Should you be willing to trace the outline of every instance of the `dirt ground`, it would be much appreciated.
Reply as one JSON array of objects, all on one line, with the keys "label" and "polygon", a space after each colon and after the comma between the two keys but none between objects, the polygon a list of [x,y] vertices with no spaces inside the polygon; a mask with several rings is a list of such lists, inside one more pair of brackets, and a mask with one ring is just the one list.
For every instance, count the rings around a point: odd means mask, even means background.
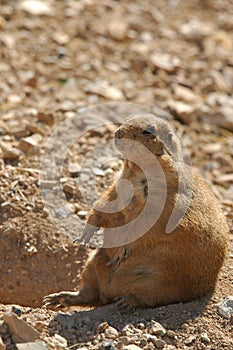
[{"label": "dirt ground", "polygon": [[[52,0],[34,2],[30,0],[12,1],[0,0],[0,263],[1,268],[0,291],[0,317],[14,305],[18,305],[23,313],[22,317],[39,331],[41,340],[46,342],[48,349],[138,349],[229,349],[233,349],[233,325],[217,313],[218,303],[233,293],[233,166],[232,162],[233,150],[233,3],[227,0],[183,1],[176,0],[152,1],[75,0],[60,1]],[[80,274],[88,257],[101,242],[101,233],[94,238],[88,248],[72,242],[79,234],[92,203],[111,182],[121,166],[121,160],[102,149],[95,151],[95,146],[110,139],[116,123],[122,122],[132,112],[146,111],[156,113],[160,107],[165,118],[169,118],[177,130],[190,154],[192,165],[198,168],[221,203],[229,224],[229,255],[221,272],[214,294],[192,302],[139,311],[131,315],[121,315],[112,304],[99,309],[81,309],[66,314],[49,311],[42,306],[43,295],[62,290],[75,290],[78,286]],[[42,158],[51,152],[47,145],[52,133],[57,130],[55,164],[63,164],[59,180],[65,193],[66,205],[56,209],[57,218],[51,219],[50,212],[57,204],[52,198],[48,204],[44,202],[44,193],[54,186],[53,180],[42,181]],[[0,334],[8,350],[16,348],[11,334],[0,325]],[[148,337],[153,333],[153,320],[162,324],[168,332],[164,335],[157,334],[157,339]],[[107,324],[97,327],[104,322],[115,328],[115,335],[106,334]],[[82,194],[77,185],[81,171],[84,184]],[[68,341],[66,345],[61,344],[54,334],[59,334]],[[93,117],[101,121],[98,127],[93,124]],[[95,181],[98,192],[91,192]],[[108,106],[99,104],[112,102]],[[98,106],[89,110],[85,107]]]}]

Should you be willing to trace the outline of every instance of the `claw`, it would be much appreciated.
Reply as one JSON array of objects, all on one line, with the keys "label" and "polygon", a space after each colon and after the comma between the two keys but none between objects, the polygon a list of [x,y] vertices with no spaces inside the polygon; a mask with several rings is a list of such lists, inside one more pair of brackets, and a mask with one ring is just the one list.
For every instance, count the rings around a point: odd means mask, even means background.
[{"label": "claw", "polygon": [[124,296],[120,297],[113,300],[116,300],[116,308],[122,313],[130,313],[134,312],[137,307],[137,306],[133,297],[131,296]]}]

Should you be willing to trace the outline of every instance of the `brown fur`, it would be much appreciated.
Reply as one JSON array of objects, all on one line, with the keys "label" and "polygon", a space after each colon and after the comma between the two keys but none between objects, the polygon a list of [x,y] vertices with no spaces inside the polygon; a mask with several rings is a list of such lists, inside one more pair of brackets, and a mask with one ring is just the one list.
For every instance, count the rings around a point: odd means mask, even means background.
[{"label": "brown fur", "polygon": [[[163,120],[151,116],[133,117],[127,121],[117,130],[115,135],[118,147],[124,153],[126,158],[133,155],[134,162],[125,159],[123,171],[119,179],[128,179],[133,187],[133,197],[130,203],[121,209],[109,214],[102,211],[107,205],[102,200],[98,201],[88,217],[87,224],[104,228],[105,248],[100,248],[95,255],[87,265],[82,276],[79,292],[63,292],[50,295],[44,298],[48,308],[56,308],[74,305],[104,305],[118,298],[118,306],[127,310],[137,307],[151,307],[171,303],[188,301],[203,295],[214,289],[217,277],[226,253],[228,227],[224,216],[214,196],[198,174],[192,171],[186,163],[181,150],[181,145],[171,126]],[[148,159],[151,151],[155,157],[158,164],[154,167],[161,167],[166,179],[166,199],[165,204],[158,219],[146,233],[135,240],[117,247],[107,248],[112,241],[108,234],[108,228],[117,227],[133,221],[140,213],[146,204],[148,187],[153,198],[154,209],[162,204],[163,190],[163,180],[159,173],[147,179],[139,166],[150,168],[151,164]],[[166,226],[176,203],[181,198],[180,206],[184,205],[186,200],[185,190],[192,188],[192,197],[186,212],[184,216],[172,232],[166,234]],[[108,202],[117,199],[116,183],[104,194],[103,199]],[[131,148],[118,141],[129,140],[136,141],[145,146],[149,151],[135,147]],[[178,179],[178,169],[184,195],[178,197],[179,186]],[[124,237],[113,237],[113,240],[121,242]],[[121,194],[125,193],[124,188],[120,189]],[[116,210],[120,204],[116,201]]]}]

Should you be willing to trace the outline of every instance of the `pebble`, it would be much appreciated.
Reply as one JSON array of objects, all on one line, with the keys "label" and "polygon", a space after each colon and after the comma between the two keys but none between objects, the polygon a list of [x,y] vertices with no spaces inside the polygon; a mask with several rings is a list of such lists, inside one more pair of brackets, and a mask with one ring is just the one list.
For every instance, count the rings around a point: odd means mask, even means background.
[{"label": "pebble", "polygon": [[75,163],[69,163],[68,167],[68,171],[71,177],[75,177],[74,178],[79,176],[80,172],[80,165]]},{"label": "pebble", "polygon": [[212,123],[215,123],[217,126],[222,127],[232,132],[233,132],[233,108],[232,106],[224,105],[217,109],[215,114],[211,116],[210,121],[212,120]]},{"label": "pebble", "polygon": [[176,68],[180,66],[181,63],[180,62],[179,58],[175,56],[171,56],[170,54],[164,53],[153,53],[150,57],[150,63],[151,63],[153,67],[158,68],[164,70],[168,72],[173,72]]},{"label": "pebble", "polygon": [[162,336],[166,334],[166,329],[159,323],[155,321],[153,321],[151,322],[152,326],[150,330],[150,333],[153,335],[158,335]]},{"label": "pebble", "polygon": [[176,334],[175,332],[171,330],[167,330],[167,331],[166,335],[171,338],[175,338]]},{"label": "pebble", "polygon": [[120,336],[118,339],[118,341],[125,345],[132,344],[136,343],[135,342],[135,339],[133,337],[125,336]]},{"label": "pebble", "polygon": [[110,84],[109,82],[105,81],[98,81],[96,82],[87,84],[85,88],[85,91],[89,93],[93,93],[115,101],[124,99],[124,95],[120,89]]},{"label": "pebble", "polygon": [[49,125],[53,125],[54,121],[54,117],[53,114],[49,113],[47,113],[39,112],[37,115],[37,119],[40,121]]},{"label": "pebble", "polygon": [[219,304],[218,308],[218,312],[221,316],[225,318],[230,319],[233,314],[233,296],[228,296]]},{"label": "pebble", "polygon": [[196,337],[197,336],[191,335],[189,336],[184,340],[184,344],[186,345],[190,345],[191,344],[195,341]]},{"label": "pebble", "polygon": [[168,100],[168,106],[171,111],[176,114],[177,119],[178,119],[185,123],[190,123],[192,119],[192,113],[194,112],[195,108],[192,106],[186,103],[179,101],[172,100]]},{"label": "pebble", "polygon": [[66,182],[63,186],[63,188],[64,192],[68,193],[72,195],[73,195],[77,193],[77,191],[76,187],[71,184],[67,183]]},{"label": "pebble", "polygon": [[99,346],[98,350],[116,350],[116,349],[115,345],[111,342],[104,342],[103,344]]},{"label": "pebble", "polygon": [[95,167],[93,167],[92,170],[94,174],[94,175],[104,177],[105,175],[104,171],[102,169]]},{"label": "pebble", "polygon": [[147,343],[147,338],[146,337],[142,337],[141,339],[140,337],[140,341],[139,344],[141,348],[142,346],[142,348],[146,346],[148,342]]},{"label": "pebble", "polygon": [[193,103],[197,101],[198,100],[198,96],[190,90],[190,89],[177,84],[172,87],[174,92],[175,97],[179,98],[179,99],[183,100],[188,103]]},{"label": "pebble", "polygon": [[107,30],[111,38],[118,41],[123,41],[126,36],[128,28],[128,24],[119,19],[120,20],[114,20],[109,23],[107,27]]},{"label": "pebble", "polygon": [[166,342],[164,340],[160,339],[159,339],[156,337],[151,337],[151,341],[155,346],[156,348],[161,349],[166,345]]},{"label": "pebble", "polygon": [[207,334],[208,333],[202,333],[201,336],[201,340],[202,342],[207,344],[210,343],[210,339]]},{"label": "pebble", "polygon": [[8,144],[4,143],[6,144],[1,143],[1,147],[3,159],[8,159],[17,160],[20,156],[23,153],[17,148],[11,146],[13,145]]},{"label": "pebble", "polygon": [[80,218],[84,218],[88,215],[88,211],[82,210],[77,213]]},{"label": "pebble", "polygon": [[19,3],[20,10],[21,9],[28,13],[32,15],[51,15],[53,11],[52,12],[52,7],[47,3],[43,1],[39,0],[24,0]]},{"label": "pebble", "polygon": [[125,346],[121,349],[124,350],[141,350],[141,348],[134,344],[130,344]]},{"label": "pebble", "polygon": [[42,138],[43,137],[39,134],[35,134],[33,135],[20,140],[19,145],[18,143],[18,148],[27,155],[32,155],[39,154],[40,150],[39,143],[41,142]]},{"label": "pebble", "polygon": [[140,331],[136,329],[133,325],[129,324],[127,324],[122,330],[122,335],[126,336],[135,335],[133,334],[138,334],[139,332]]},{"label": "pebble", "polygon": [[39,332],[22,319],[21,320],[18,316],[11,312],[6,312],[3,317],[4,322],[8,325],[10,334],[11,334],[15,342],[32,342],[39,338]]},{"label": "pebble", "polygon": [[180,32],[186,40],[197,41],[199,41],[209,35],[213,33],[213,27],[212,23],[210,23],[204,22],[199,19],[194,18],[189,21],[183,24],[180,29]]},{"label": "pebble", "polygon": [[108,326],[104,333],[106,338],[114,339],[118,338],[119,335],[117,330],[114,327]]},{"label": "pebble", "polygon": [[16,344],[16,349],[19,350],[47,350],[46,344],[42,341],[38,342],[32,342],[20,344]]},{"label": "pebble", "polygon": [[22,310],[19,306],[15,306],[13,305],[11,309],[12,312],[16,314],[16,315],[20,317],[22,314]]}]

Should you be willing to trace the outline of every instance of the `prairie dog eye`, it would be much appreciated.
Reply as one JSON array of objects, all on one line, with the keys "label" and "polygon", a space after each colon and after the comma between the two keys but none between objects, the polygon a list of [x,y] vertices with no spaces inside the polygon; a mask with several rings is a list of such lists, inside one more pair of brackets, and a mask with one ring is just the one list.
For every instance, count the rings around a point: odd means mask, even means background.
[{"label": "prairie dog eye", "polygon": [[117,129],[119,130],[116,130],[115,135],[116,138],[122,138],[124,135],[124,133],[121,129]]},{"label": "prairie dog eye", "polygon": [[157,134],[156,131],[152,125],[147,125],[146,129],[141,133],[144,135],[152,135],[154,139],[155,137],[156,139]]}]

